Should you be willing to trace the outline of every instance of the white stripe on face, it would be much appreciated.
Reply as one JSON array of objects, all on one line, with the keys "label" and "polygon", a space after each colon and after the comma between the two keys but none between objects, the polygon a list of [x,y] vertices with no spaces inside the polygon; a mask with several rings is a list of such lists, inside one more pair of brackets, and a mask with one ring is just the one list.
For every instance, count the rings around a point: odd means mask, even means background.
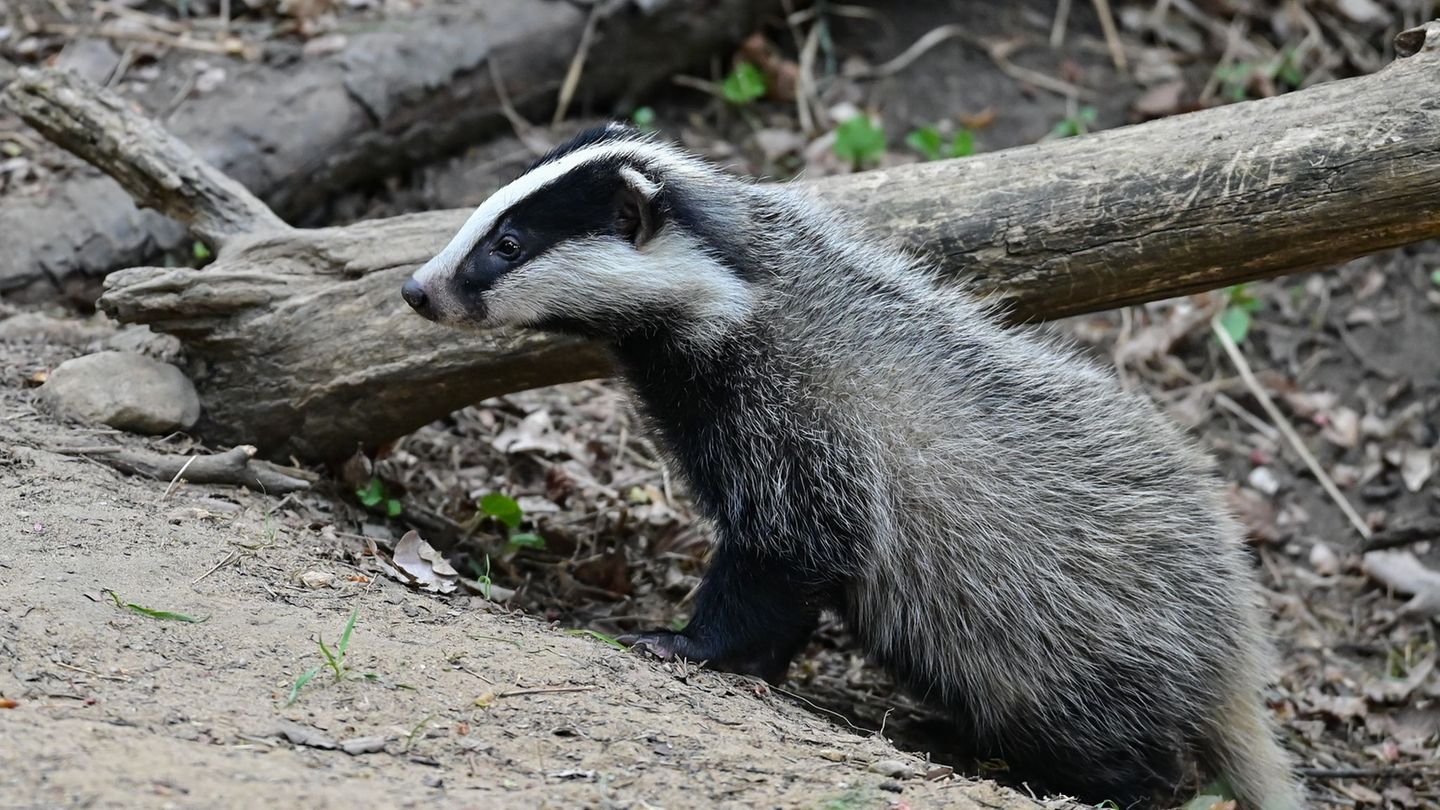
[{"label": "white stripe on face", "polygon": [[[518,203],[587,162],[616,157],[663,163],[670,169],[683,167],[684,163],[661,145],[646,141],[620,141],[587,146],[528,172],[492,195],[475,210],[449,244],[414,274],[414,278],[429,289],[451,278],[465,258],[505,213]],[[438,291],[431,289],[432,296]]]}]

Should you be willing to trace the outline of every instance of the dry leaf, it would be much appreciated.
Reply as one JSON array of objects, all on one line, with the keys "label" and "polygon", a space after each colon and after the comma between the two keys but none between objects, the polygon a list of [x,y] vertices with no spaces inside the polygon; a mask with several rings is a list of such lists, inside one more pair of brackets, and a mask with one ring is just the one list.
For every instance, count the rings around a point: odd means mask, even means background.
[{"label": "dry leaf", "polygon": [[1440,574],[1428,568],[1411,552],[1403,551],[1381,550],[1366,553],[1362,559],[1362,568],[1366,575],[1393,591],[1413,597],[1401,609],[1402,613],[1429,617],[1440,616]]},{"label": "dry leaf", "polygon": [[1358,445],[1360,437],[1360,417],[1353,409],[1342,407],[1337,407],[1325,413],[1326,423],[1321,434],[1329,441],[1339,446],[1352,449]]},{"label": "dry leaf", "polygon": [[1418,493],[1433,473],[1433,456],[1430,450],[1411,446],[1404,449],[1399,466],[1402,479],[1408,491]]},{"label": "dry leaf", "polygon": [[439,552],[419,536],[418,532],[411,530],[404,535],[396,545],[392,558],[393,565],[407,574],[413,584],[423,590],[440,593],[452,593],[458,588],[458,574]]}]

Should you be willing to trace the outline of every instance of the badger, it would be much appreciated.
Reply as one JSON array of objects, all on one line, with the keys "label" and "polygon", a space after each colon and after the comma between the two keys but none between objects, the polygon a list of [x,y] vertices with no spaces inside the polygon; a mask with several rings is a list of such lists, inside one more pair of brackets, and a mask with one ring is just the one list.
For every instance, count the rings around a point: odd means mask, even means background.
[{"label": "badger", "polygon": [[1213,463],[1146,398],[1123,389],[1114,375],[1040,329],[1007,327],[995,307],[960,285],[942,283],[935,267],[858,229],[793,186],[744,182],[677,148],[621,124],[589,130],[552,151],[478,207],[448,244],[403,284],[402,297],[420,316],[454,327],[525,327],[593,339],[606,346],[629,393],[716,536],[688,625],[628,639],[662,658],[678,657],[778,682],[828,610],[843,618],[871,659],[944,714],[963,750],[1005,762],[1009,781],[1090,801],[1145,807],[1197,771],[1225,780],[1245,807],[1295,809],[1303,802],[1262,700],[1269,664],[1252,569]]}]

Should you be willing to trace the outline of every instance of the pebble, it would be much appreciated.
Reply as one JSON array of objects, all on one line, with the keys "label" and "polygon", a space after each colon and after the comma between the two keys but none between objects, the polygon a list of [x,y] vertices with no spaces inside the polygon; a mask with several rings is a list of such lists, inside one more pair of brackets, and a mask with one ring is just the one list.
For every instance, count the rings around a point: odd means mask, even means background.
[{"label": "pebble", "polygon": [[117,351],[105,351],[66,361],[52,371],[40,391],[61,416],[135,432],[160,435],[192,427],[200,416],[200,402],[194,386],[186,376],[175,367],[136,353]]}]

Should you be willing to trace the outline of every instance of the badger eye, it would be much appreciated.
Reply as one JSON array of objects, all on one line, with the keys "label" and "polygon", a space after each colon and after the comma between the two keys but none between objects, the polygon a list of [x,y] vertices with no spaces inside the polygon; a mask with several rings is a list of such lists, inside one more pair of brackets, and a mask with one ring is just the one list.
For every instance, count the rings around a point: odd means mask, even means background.
[{"label": "badger eye", "polygon": [[494,252],[503,259],[512,260],[518,258],[521,252],[521,247],[518,241],[514,238],[510,236],[505,236],[500,239],[495,248]]}]

